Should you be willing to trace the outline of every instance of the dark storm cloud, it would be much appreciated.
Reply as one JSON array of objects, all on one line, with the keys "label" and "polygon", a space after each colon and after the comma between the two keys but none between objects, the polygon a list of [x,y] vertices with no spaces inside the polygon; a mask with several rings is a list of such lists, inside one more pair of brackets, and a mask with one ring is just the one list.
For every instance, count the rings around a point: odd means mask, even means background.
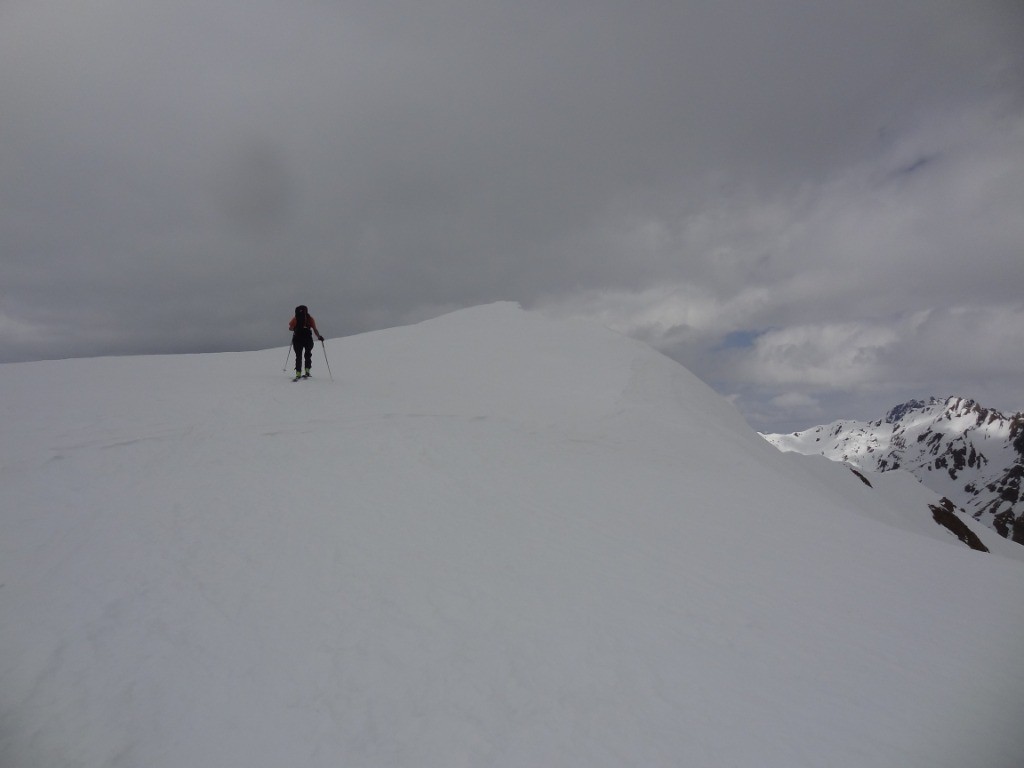
[{"label": "dark storm cloud", "polygon": [[[455,307],[508,298],[562,312],[583,312],[652,341],[734,396],[746,412],[785,418],[845,391],[841,377],[782,375],[785,346],[768,350],[789,329],[836,326],[821,338],[844,344],[841,329],[895,328],[906,347],[916,313],[997,305],[1012,328],[1020,328],[1022,168],[1022,8],[1014,2],[714,2],[575,0],[559,3],[450,0],[431,2],[67,2],[0,4],[0,247],[5,275],[0,300],[0,359],[134,352],[254,348],[283,344],[282,328],[294,303],[307,302],[330,335],[416,320]],[[893,390],[894,367],[880,364],[860,387]],[[915,362],[920,379],[928,380],[940,360]],[[844,371],[840,348],[824,359]],[[760,339],[742,349],[725,339]],[[1008,385],[1001,398],[1024,395]]]}]

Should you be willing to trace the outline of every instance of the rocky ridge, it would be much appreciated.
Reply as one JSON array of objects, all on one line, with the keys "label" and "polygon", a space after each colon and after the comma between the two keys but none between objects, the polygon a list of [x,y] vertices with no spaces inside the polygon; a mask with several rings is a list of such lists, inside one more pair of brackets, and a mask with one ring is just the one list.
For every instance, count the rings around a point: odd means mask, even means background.
[{"label": "rocky ridge", "polygon": [[909,401],[892,408],[882,420],[867,422],[842,420],[790,434],[764,434],[766,439],[780,449],[810,455],[819,454],[862,470],[881,472],[903,470],[911,473],[928,488],[942,495],[980,522],[992,528],[1005,538],[1024,544],[1024,497],[1021,492],[1021,482],[1024,477],[1024,412],[1008,414],[982,406],[972,399],[952,396]]}]

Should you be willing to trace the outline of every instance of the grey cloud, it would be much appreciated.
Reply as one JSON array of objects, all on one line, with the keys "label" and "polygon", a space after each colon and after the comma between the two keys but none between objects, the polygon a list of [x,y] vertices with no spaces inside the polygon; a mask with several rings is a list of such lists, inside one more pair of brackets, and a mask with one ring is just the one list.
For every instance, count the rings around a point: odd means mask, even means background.
[{"label": "grey cloud", "polygon": [[[601,317],[652,340],[728,392],[757,385],[731,376],[721,349],[727,335],[819,322],[869,323],[897,299],[910,311],[1010,300],[1019,286],[1022,118],[1024,111],[1024,10],[1016,3],[842,3],[571,0],[567,2],[273,2],[83,3],[0,4],[0,250],[6,279],[0,293],[0,361],[80,354],[253,348],[282,342],[280,313],[305,300],[331,334],[356,333],[454,307],[503,298]],[[796,395],[764,390],[751,405],[807,403]]]}]

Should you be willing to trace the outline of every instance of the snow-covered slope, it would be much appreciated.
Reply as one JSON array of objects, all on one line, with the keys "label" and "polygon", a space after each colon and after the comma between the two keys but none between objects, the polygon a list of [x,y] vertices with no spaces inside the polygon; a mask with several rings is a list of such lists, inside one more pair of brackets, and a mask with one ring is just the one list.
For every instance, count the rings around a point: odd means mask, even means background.
[{"label": "snow-covered slope", "polygon": [[941,399],[931,398],[928,402],[912,401],[893,408],[884,419],[872,422],[840,421],[787,435],[764,435],[768,440],[781,449],[810,455],[819,454],[866,470],[881,472],[900,469],[910,472],[923,483],[1005,537],[1024,544],[1024,496],[1021,492],[1021,480],[1024,475],[1024,413],[1004,414],[959,396]]},{"label": "snow-covered slope", "polygon": [[647,347],[589,324],[558,322],[500,303],[408,327],[327,342],[335,381],[318,362],[314,380],[291,384],[281,371],[282,349],[236,354],[93,359],[0,366],[0,475],[0,765],[15,767],[503,766],[1016,767],[1023,752],[1024,562],[969,550],[920,509],[938,498],[904,475],[873,476],[871,488],[840,464],[777,451],[748,428],[732,407],[679,366]]}]

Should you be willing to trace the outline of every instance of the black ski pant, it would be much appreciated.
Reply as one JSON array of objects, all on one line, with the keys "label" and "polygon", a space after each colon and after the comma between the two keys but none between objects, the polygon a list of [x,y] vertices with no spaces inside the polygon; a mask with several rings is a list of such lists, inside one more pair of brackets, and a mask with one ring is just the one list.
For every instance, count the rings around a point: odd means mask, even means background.
[{"label": "black ski pant", "polygon": [[295,353],[295,367],[296,373],[300,373],[302,369],[301,364],[304,351],[305,370],[310,370],[312,362],[312,352],[314,345],[312,333],[310,332],[306,334],[301,334],[297,333],[293,334],[292,346]]}]

